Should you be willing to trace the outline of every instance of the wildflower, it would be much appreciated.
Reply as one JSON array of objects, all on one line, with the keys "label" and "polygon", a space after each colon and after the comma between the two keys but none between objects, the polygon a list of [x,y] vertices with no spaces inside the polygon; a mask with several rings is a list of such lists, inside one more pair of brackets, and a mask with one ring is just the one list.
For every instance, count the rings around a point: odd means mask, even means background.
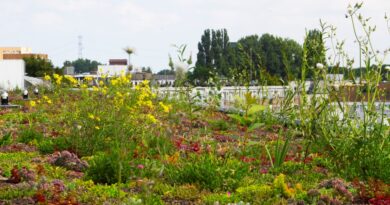
[{"label": "wildflower", "polygon": [[227,192],[227,197],[231,197],[231,193],[229,192]]},{"label": "wildflower", "polygon": [[44,102],[45,101],[47,102],[45,103],[52,104],[52,100],[51,102],[50,98],[48,98],[45,94],[43,97]]},{"label": "wildflower", "polygon": [[104,83],[101,79],[99,82],[99,86],[103,86],[104,84]]},{"label": "wildflower", "polygon": [[117,79],[113,79],[110,81],[112,86],[116,86],[118,84],[118,80]]},{"label": "wildflower", "polygon": [[140,164],[136,167],[139,169],[144,169],[144,165]]},{"label": "wildflower", "polygon": [[84,78],[86,79],[85,80],[88,82],[92,81],[93,80],[92,77],[88,76]]},{"label": "wildflower", "polygon": [[99,91],[99,89],[95,86],[93,86],[92,90],[93,88],[93,91]]},{"label": "wildflower", "polygon": [[100,127],[99,126],[95,126],[96,131],[97,130],[100,130]]},{"label": "wildflower", "polygon": [[148,120],[152,123],[157,123],[157,119],[152,115],[151,114],[147,114],[146,116]]},{"label": "wildflower", "polygon": [[34,101],[30,101],[30,105],[31,107],[35,107],[36,106],[36,102]]},{"label": "wildflower", "polygon": [[81,125],[77,125],[76,128],[79,130],[81,130],[82,126]]},{"label": "wildflower", "polygon": [[59,84],[57,85],[61,84],[62,79],[63,77],[57,74],[54,74],[53,76],[55,80],[56,84]]},{"label": "wildflower", "polygon": [[65,79],[67,79],[72,85],[76,85],[78,82],[74,77],[69,75],[65,75],[65,77],[64,75]]},{"label": "wildflower", "polygon": [[165,105],[163,102],[159,102],[159,104],[162,108],[164,112],[168,113],[170,110],[170,106],[169,105]]},{"label": "wildflower", "polygon": [[49,81],[51,80],[51,77],[49,75],[45,75],[44,78],[44,80]]},{"label": "wildflower", "polygon": [[93,114],[89,113],[88,116],[89,118],[93,120],[94,118],[95,120],[95,116]]}]

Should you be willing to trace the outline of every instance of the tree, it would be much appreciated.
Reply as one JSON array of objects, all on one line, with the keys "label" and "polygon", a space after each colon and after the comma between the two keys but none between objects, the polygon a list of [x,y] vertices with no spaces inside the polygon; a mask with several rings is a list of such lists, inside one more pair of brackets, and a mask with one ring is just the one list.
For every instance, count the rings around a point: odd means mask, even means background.
[{"label": "tree", "polygon": [[214,76],[224,76],[226,77],[229,73],[229,69],[230,67],[228,57],[229,52],[231,52],[229,42],[229,37],[226,29],[214,30],[207,29],[202,36],[201,40],[198,44],[198,48],[197,61],[193,72],[189,74],[189,78],[194,84],[194,80],[198,80],[199,84],[205,84],[208,80],[210,78]]},{"label": "tree", "polygon": [[306,50],[306,62],[309,69],[308,70],[307,77],[309,77],[310,78],[313,74],[313,70],[316,66],[317,63],[322,63],[320,64],[326,65],[326,52],[323,37],[322,32],[316,29],[312,30],[308,30],[304,43],[304,48],[302,49]]},{"label": "tree", "polygon": [[159,75],[175,75],[175,71],[174,71],[170,69],[164,69],[156,73]]},{"label": "tree", "polygon": [[71,66],[73,66],[75,69],[75,73],[82,73],[86,72],[97,71],[98,65],[100,65],[102,64],[94,60],[92,60],[92,61],[88,59],[77,59],[77,60],[70,62],[72,61],[65,61],[64,63],[64,67]]},{"label": "tree", "polygon": [[45,59],[33,57],[28,57],[24,59],[26,67],[26,72],[28,76],[37,77],[43,77],[45,74],[50,75],[54,73],[54,67],[51,61]]},{"label": "tree", "polygon": [[147,73],[152,73],[151,67],[147,66],[149,67],[143,67],[142,66],[141,71]]}]

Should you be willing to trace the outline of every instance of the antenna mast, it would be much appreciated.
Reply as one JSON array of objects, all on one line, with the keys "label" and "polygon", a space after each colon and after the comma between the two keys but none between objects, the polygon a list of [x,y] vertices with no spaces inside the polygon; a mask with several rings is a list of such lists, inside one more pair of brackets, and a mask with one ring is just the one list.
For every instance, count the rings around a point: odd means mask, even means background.
[{"label": "antenna mast", "polygon": [[78,58],[81,59],[83,58],[82,52],[83,50],[82,38],[83,38],[80,34],[78,37]]}]

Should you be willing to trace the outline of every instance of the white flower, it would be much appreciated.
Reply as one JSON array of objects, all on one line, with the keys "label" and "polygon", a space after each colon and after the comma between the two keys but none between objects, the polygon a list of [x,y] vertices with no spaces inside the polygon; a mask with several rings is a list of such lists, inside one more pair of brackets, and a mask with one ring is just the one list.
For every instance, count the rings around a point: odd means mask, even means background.
[{"label": "white flower", "polygon": [[390,71],[390,66],[385,66],[385,70]]},{"label": "white flower", "polygon": [[324,67],[325,66],[321,63],[317,63],[316,65],[317,69],[323,69]]},{"label": "white flower", "polygon": [[190,66],[185,62],[176,62],[174,66],[174,67],[176,71],[179,70],[186,72],[188,70],[188,66]]},{"label": "white flower", "polygon": [[77,129],[80,130],[81,130],[82,126],[81,125],[77,125]]}]

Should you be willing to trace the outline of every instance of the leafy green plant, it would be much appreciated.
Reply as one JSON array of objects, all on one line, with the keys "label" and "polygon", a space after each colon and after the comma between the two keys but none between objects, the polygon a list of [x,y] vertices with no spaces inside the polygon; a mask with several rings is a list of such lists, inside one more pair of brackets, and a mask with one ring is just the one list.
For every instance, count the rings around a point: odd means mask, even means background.
[{"label": "leafy green plant", "polygon": [[38,143],[42,141],[44,137],[43,138],[43,134],[32,129],[26,129],[21,132],[19,138],[18,136],[18,141],[27,144],[33,142]]},{"label": "leafy green plant", "polygon": [[167,166],[165,172],[164,172],[167,178],[171,183],[184,184],[195,184],[199,185],[203,189],[207,189],[212,191],[219,190],[234,190],[238,185],[241,179],[245,177],[249,170],[249,166],[246,164],[234,159],[221,159],[214,156],[206,154],[201,156],[193,155],[186,161],[182,161],[179,166],[171,165]]},{"label": "leafy green plant", "polygon": [[91,161],[89,162],[90,166],[86,172],[86,178],[92,180],[96,183],[105,184],[112,184],[120,182],[125,182],[129,180],[132,172],[129,160],[126,164],[124,161],[119,159],[119,153],[112,153],[108,154],[104,153],[100,153],[92,157]]},{"label": "leafy green plant", "polygon": [[10,145],[12,142],[12,136],[10,132],[6,134],[0,139],[0,146]]},{"label": "leafy green plant", "polygon": [[268,147],[268,145],[265,145],[265,148],[270,161],[272,167],[280,167],[283,163],[286,157],[289,147],[290,139],[288,138],[283,142],[282,140],[278,139],[275,144],[273,155],[272,155],[270,150]]},{"label": "leafy green plant", "polygon": [[266,107],[258,104],[256,98],[249,92],[248,91],[245,95],[245,99],[244,100],[238,99],[239,102],[236,102],[237,109],[242,109],[243,113],[242,115],[240,114],[229,114],[228,116],[235,120],[237,122],[242,125],[248,126],[248,131],[250,131],[260,127],[264,124],[259,122],[258,121],[259,113],[265,110]]}]

